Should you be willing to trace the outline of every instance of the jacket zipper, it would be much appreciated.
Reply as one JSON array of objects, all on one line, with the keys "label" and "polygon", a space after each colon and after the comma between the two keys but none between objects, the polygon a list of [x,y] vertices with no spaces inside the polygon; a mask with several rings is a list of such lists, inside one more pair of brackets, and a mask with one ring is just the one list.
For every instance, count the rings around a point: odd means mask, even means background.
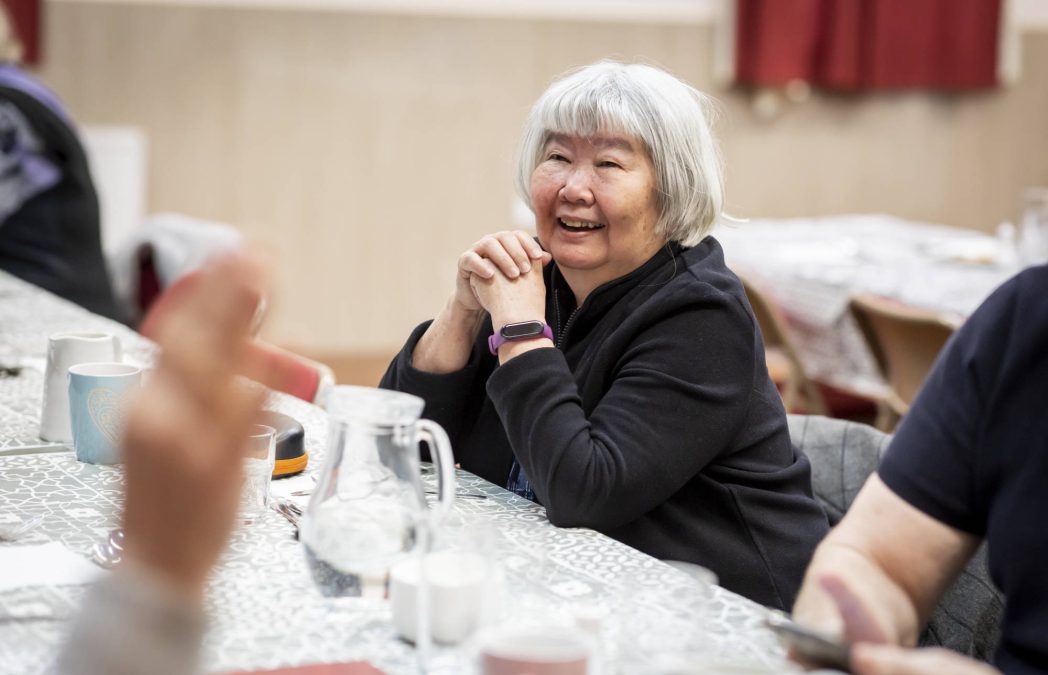
[{"label": "jacket zipper", "polygon": [[555,348],[563,350],[563,344],[569,329],[573,321],[582,307],[578,307],[570,314],[568,319],[563,328],[558,335],[558,337]]},{"label": "jacket zipper", "polygon": [[574,309],[569,316],[567,322],[562,324],[561,317],[559,299],[559,294],[557,289],[554,285],[553,292],[553,302],[556,315],[557,327],[557,338],[555,342],[555,348],[563,351],[563,344],[569,328],[579,311],[583,307],[579,306]]}]

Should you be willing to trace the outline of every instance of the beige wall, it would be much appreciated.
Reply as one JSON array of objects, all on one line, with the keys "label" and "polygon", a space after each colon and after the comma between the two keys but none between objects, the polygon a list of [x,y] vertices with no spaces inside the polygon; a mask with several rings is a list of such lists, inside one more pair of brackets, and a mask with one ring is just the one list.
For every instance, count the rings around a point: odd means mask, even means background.
[{"label": "beige wall", "polygon": [[386,352],[396,348],[414,323],[433,314],[450,290],[456,255],[481,234],[510,225],[511,163],[518,131],[529,105],[552,76],[570,66],[609,56],[658,62],[723,100],[724,117],[719,127],[728,168],[730,209],[739,216],[785,216],[874,211],[982,229],[1014,216],[1023,186],[1048,183],[1048,33],[1027,34],[1022,82],[998,93],[959,97],[888,95],[871,98],[818,97],[766,122],[753,114],[745,97],[712,85],[710,27],[386,16],[353,13],[51,3],[47,7],[43,77],[62,94],[76,117],[85,123],[132,123],[146,128],[151,144],[150,211],[172,210],[231,223],[270,246],[282,289],[268,337],[319,352]]}]

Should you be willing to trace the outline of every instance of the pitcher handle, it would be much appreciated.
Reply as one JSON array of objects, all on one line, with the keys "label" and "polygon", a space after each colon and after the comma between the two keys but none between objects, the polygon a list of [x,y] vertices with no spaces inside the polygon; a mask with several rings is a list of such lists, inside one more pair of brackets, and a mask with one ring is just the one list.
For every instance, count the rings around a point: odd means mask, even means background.
[{"label": "pitcher handle", "polygon": [[420,440],[427,443],[430,449],[430,454],[438,471],[438,503],[432,515],[432,522],[434,526],[440,525],[449,512],[454,502],[456,490],[456,477],[453,453],[449,439],[444,429],[436,422],[426,419],[420,419],[417,423],[418,434]]}]

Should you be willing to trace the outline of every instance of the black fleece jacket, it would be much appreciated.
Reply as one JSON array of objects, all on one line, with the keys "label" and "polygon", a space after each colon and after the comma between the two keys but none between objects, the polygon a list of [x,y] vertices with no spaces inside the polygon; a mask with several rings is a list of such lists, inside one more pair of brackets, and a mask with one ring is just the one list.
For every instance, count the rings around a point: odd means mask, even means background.
[{"label": "black fleece jacket", "polygon": [[426,400],[425,415],[445,427],[462,467],[504,486],[515,455],[553,525],[592,528],[656,557],[695,563],[714,570],[723,586],[763,604],[786,609],[791,606],[813,549],[827,530],[827,519],[811,495],[809,461],[791,446],[782,403],[766,371],[762,338],[740,283],[724,263],[721,247],[711,236],[691,249],[669,244],[637,270],[595,289],[580,307],[553,263],[545,271],[547,294],[546,319],[555,332],[557,349],[532,349],[501,366],[487,348],[490,322],[481,330],[466,366],[458,372],[437,375],[413,369],[410,356],[429,323],[418,326],[383,378],[381,386],[416,394]]}]

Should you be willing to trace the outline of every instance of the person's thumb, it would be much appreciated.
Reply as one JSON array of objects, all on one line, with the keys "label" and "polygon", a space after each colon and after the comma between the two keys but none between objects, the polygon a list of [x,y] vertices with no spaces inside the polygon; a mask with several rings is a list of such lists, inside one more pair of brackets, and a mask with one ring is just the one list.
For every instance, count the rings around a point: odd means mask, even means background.
[{"label": "person's thumb", "polygon": [[819,584],[831,597],[838,608],[843,624],[843,638],[850,643],[862,642],[877,643],[886,643],[890,641],[886,631],[877,623],[868,607],[843,579],[831,573],[819,576]]}]

